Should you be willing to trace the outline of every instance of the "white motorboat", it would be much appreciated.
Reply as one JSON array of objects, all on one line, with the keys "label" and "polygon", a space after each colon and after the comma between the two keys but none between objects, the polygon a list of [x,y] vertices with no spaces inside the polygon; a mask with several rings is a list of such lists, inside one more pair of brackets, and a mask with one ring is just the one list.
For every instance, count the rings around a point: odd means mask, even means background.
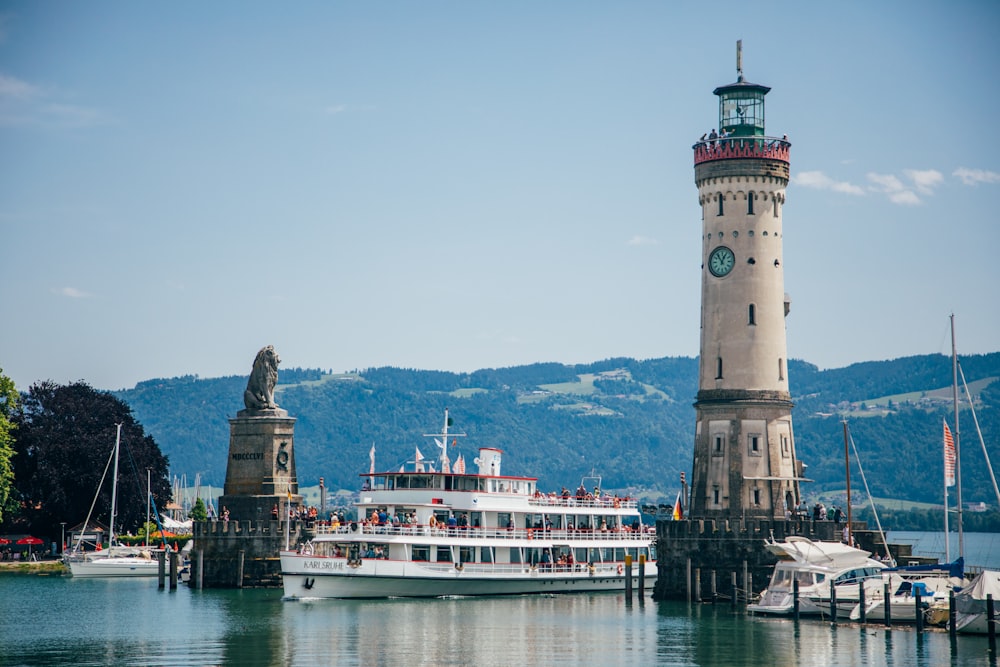
[{"label": "white motorboat", "polygon": [[881,584],[880,574],[887,564],[871,558],[869,552],[838,542],[813,541],[801,536],[791,536],[782,542],[769,541],[765,547],[779,558],[769,584],[757,601],[747,606],[749,612],[776,615],[791,615],[794,611],[794,581],[799,583],[799,613],[805,615],[830,615],[831,581],[836,593],[836,612],[838,617],[847,617],[859,601],[859,585],[863,582],[867,593]]},{"label": "white motorboat", "polygon": [[[535,478],[501,475],[502,451],[480,447],[476,471],[466,474],[461,457],[451,470],[447,455],[448,438],[449,419],[446,411],[443,433],[432,435],[442,450],[441,471],[428,470],[418,452],[413,470],[381,473],[368,472],[357,508],[361,521],[317,527],[315,536],[297,549],[280,552],[285,599],[467,596],[624,590],[626,574],[637,577],[641,567],[649,583],[656,577],[655,530],[642,524],[636,500],[601,492],[599,478],[586,478],[575,492],[542,493]],[[631,572],[626,572],[626,556],[631,556]]]}]

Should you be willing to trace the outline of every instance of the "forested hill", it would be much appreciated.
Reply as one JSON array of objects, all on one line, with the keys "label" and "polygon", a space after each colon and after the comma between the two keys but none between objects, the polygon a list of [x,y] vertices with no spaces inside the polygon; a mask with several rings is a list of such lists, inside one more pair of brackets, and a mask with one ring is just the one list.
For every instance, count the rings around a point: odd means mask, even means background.
[{"label": "forested hill", "polygon": [[[448,453],[452,460],[461,452],[471,467],[481,445],[504,450],[503,473],[538,477],[543,490],[578,485],[582,477],[596,471],[607,489],[629,489],[655,501],[672,501],[679,487],[679,472],[691,469],[698,363],[694,358],[665,358],[641,361],[620,358],[576,366],[548,363],[467,373],[379,368],[338,375],[317,370],[281,369],[275,400],[297,420],[295,428],[296,465],[300,486],[314,486],[322,475],[331,489],[358,489],[358,474],[368,471],[370,448],[375,444],[377,470],[395,470],[414,458],[417,447],[429,461],[440,454],[432,439],[421,434],[440,432],[445,407],[450,409],[455,431],[466,433]],[[807,495],[844,487],[843,421],[846,416],[873,496],[941,503],[942,475],[942,418],[952,422],[951,359],[940,355],[925,355],[822,371],[804,361],[790,361],[789,372],[794,401],[793,426],[798,457],[808,465],[803,492]],[[135,415],[169,457],[173,474],[201,475],[202,483],[223,486],[226,467],[230,419],[241,409],[246,376],[205,379],[191,376],[146,381],[116,394],[131,405]],[[992,460],[1000,463],[1000,352],[961,358],[961,366],[976,403],[976,414]],[[961,419],[963,498],[996,504],[969,405],[964,402]]]}]

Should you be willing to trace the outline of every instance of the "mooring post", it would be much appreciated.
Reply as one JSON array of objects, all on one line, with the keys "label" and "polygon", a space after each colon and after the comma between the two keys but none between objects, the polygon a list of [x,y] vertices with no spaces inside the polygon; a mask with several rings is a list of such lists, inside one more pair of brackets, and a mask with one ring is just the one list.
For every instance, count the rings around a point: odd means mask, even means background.
[{"label": "mooring post", "polygon": [[796,577],[793,581],[793,618],[796,623],[799,621],[800,615],[800,585],[798,580]]},{"label": "mooring post", "polygon": [[891,604],[890,587],[887,580],[883,585],[884,607],[884,621],[886,627],[891,627]]},{"label": "mooring post", "polygon": [[955,626],[956,618],[955,593],[954,590],[949,590],[949,608],[948,615],[949,619],[948,621],[949,633],[952,639],[956,638],[957,634]]},{"label": "mooring post", "polygon": [[744,559],[742,563],[743,567],[743,578],[745,593],[745,600],[748,604],[752,598],[752,592],[753,588],[752,581],[749,574],[748,561]]},{"label": "mooring post", "polygon": [[688,556],[686,563],[686,580],[687,584],[686,588],[687,598],[687,602],[690,604],[692,600],[692,575],[691,560]]},{"label": "mooring post", "polygon": [[639,554],[638,593],[640,599],[644,597],[645,582],[646,554]]},{"label": "mooring post", "polygon": [[633,592],[632,577],[632,556],[629,554],[625,554],[625,594],[627,599],[631,600]]},{"label": "mooring post", "polygon": [[700,603],[702,601],[701,586],[701,568],[695,568],[694,587],[694,599]]},{"label": "mooring post", "polygon": [[169,590],[177,590],[177,564],[179,556],[178,552],[169,551],[169,573],[170,579]]},{"label": "mooring post", "polygon": [[710,581],[712,602],[713,606],[717,601],[717,589],[716,570],[710,570]]},{"label": "mooring post", "polygon": [[738,600],[738,590],[737,575],[736,571],[731,571],[731,605],[734,609],[736,607]]},{"label": "mooring post", "polygon": [[165,558],[166,552],[162,550],[157,551],[158,567],[158,589],[162,591],[165,587],[165,574],[166,570],[165,565]]},{"label": "mooring post", "polygon": [[914,612],[915,616],[916,631],[919,633],[923,631],[923,617],[921,587],[919,586],[915,586],[914,602],[915,604]]},{"label": "mooring post", "polygon": [[236,588],[241,589],[243,588],[245,554],[245,550],[240,550],[238,554],[238,560],[237,575]]},{"label": "mooring post", "polygon": [[199,590],[203,589],[203,576],[204,550],[200,548],[196,553],[196,589]]},{"label": "mooring post", "polygon": [[831,578],[830,583],[830,608],[831,622],[835,624],[837,620],[837,604],[836,589],[833,581]]},{"label": "mooring post", "polygon": [[986,611],[987,631],[989,651],[991,658],[995,659],[997,650],[996,643],[995,612],[994,599],[992,594],[987,594],[986,601]]},{"label": "mooring post", "polygon": [[859,598],[860,620],[860,624],[866,624],[866,609],[865,586],[864,579],[859,582]]}]

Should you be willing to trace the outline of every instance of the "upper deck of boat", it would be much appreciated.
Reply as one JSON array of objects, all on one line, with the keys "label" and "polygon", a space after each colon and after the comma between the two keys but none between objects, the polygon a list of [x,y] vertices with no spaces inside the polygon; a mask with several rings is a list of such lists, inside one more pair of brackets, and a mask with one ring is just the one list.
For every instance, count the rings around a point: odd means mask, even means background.
[{"label": "upper deck of boat", "polygon": [[396,502],[448,504],[466,494],[475,493],[480,504],[497,506],[505,504],[536,507],[542,510],[564,508],[573,510],[594,509],[616,513],[622,510],[634,513],[638,502],[632,498],[603,493],[597,488],[593,494],[581,488],[571,493],[565,488],[559,492],[544,493],[537,489],[537,478],[434,472],[401,472],[391,473],[375,473],[364,475],[365,481],[361,494],[360,507]]}]

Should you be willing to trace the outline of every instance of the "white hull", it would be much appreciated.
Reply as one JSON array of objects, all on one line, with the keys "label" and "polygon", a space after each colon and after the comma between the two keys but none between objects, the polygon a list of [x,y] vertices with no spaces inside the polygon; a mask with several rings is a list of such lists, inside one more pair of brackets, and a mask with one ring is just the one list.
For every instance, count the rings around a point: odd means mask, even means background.
[{"label": "white hull", "polygon": [[955,627],[957,632],[965,634],[988,634],[988,625],[985,611],[984,613],[966,614],[958,613],[956,616]]},{"label": "white hull", "polygon": [[[351,567],[346,559],[304,555],[293,552],[281,552],[285,599],[474,596],[611,591],[624,591],[625,577],[615,565],[605,565],[591,569],[584,565],[572,570],[514,565],[466,564],[461,571],[450,564],[366,560],[356,567]],[[656,575],[656,563],[646,563],[646,585],[651,587]],[[633,585],[638,587],[638,565],[633,565]]]},{"label": "white hull", "polygon": [[127,556],[125,557],[101,557],[76,560],[71,560],[67,563],[73,577],[156,577],[160,568],[157,560],[141,557]]},{"label": "white hull", "polygon": [[158,560],[141,555],[135,554],[116,555],[111,552],[93,553],[66,558],[65,563],[74,577],[154,577],[160,572],[160,564]]}]

